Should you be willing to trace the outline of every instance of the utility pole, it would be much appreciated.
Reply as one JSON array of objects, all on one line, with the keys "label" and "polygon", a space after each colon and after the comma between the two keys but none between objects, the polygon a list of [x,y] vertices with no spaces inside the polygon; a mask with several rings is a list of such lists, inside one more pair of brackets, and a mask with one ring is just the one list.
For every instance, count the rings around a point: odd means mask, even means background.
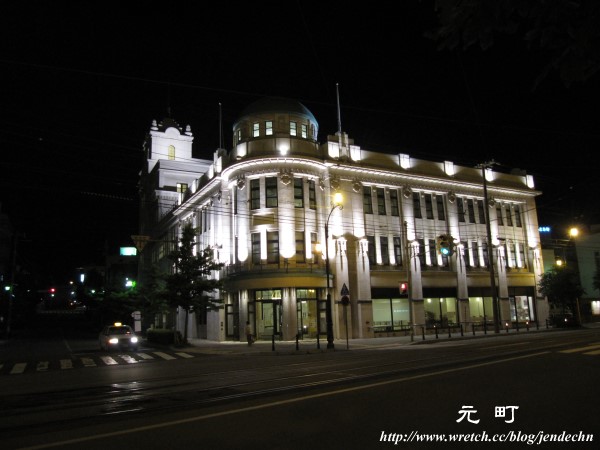
[{"label": "utility pole", "polygon": [[483,187],[485,218],[486,223],[487,245],[489,252],[489,261],[490,283],[492,298],[494,329],[495,334],[500,332],[500,327],[499,306],[495,279],[494,262],[494,256],[491,232],[487,187],[486,170],[497,164],[493,159],[489,162],[483,163],[475,167],[481,168],[483,179]]}]

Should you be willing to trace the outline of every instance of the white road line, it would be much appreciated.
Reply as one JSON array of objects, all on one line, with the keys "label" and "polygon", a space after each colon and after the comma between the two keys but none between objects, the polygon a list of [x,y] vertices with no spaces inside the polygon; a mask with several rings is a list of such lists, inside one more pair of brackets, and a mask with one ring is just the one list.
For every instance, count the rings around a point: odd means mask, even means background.
[{"label": "white road line", "polygon": [[582,354],[589,355],[595,356],[596,355],[600,355],[600,350],[593,350],[595,351],[587,352],[586,352]]},{"label": "white road line", "polygon": [[49,361],[41,361],[37,363],[36,370],[39,371],[47,371],[49,366]]},{"label": "white road line", "polygon": [[73,367],[73,361],[69,359],[61,359],[60,362],[60,368],[63,369],[72,369]]},{"label": "white road line", "polygon": [[152,356],[146,353],[138,353],[138,354],[141,358],[145,360],[154,359]]},{"label": "white road line", "polygon": [[194,356],[187,353],[181,352],[177,352],[176,355],[177,355],[184,358],[194,358]]},{"label": "white road line", "polygon": [[81,360],[85,368],[86,367],[96,367],[97,365],[93,359],[88,357],[82,357]]},{"label": "white road line", "polygon": [[16,363],[10,372],[10,374],[20,374],[24,372],[26,368],[27,364],[28,363]]},{"label": "white road line", "polygon": [[137,363],[138,362],[136,359],[129,355],[119,355],[119,357],[129,364]]},{"label": "white road line", "polygon": [[572,349],[564,350],[560,351],[560,353],[569,353],[582,352],[590,350],[600,349],[600,344],[595,344],[587,346]]},{"label": "white road line", "polygon": [[155,352],[154,354],[166,360],[171,360],[176,359],[174,356],[161,352]]},{"label": "white road line", "polygon": [[100,359],[107,365],[115,365],[119,363],[111,357],[109,356],[101,356]]}]

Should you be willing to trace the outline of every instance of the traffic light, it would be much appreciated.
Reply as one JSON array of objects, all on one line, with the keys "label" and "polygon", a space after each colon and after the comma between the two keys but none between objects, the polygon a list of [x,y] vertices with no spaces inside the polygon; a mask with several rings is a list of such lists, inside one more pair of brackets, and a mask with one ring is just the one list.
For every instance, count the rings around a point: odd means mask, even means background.
[{"label": "traffic light", "polygon": [[406,282],[401,282],[399,286],[400,290],[400,294],[403,295],[407,295],[408,289],[408,283]]},{"label": "traffic light", "polygon": [[452,256],[454,252],[454,246],[453,237],[448,234],[443,234],[438,237],[438,245],[440,253],[444,256]]}]

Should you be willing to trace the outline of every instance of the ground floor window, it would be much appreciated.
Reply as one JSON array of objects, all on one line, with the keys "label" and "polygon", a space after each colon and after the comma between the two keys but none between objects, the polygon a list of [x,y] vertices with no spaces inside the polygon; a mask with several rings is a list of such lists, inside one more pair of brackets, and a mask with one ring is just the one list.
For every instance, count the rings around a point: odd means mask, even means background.
[{"label": "ground floor window", "polygon": [[515,296],[509,298],[510,302],[511,316],[512,321],[517,321],[522,322],[535,320],[535,316],[534,311],[531,305],[533,300],[530,296]]},{"label": "ground floor window", "polygon": [[374,331],[392,331],[401,330],[409,328],[410,314],[408,299],[404,298],[381,298],[372,300],[373,316],[373,325]]},{"label": "ground floor window", "polygon": [[424,299],[424,307],[427,326],[436,326],[445,327],[454,325],[458,323],[457,303],[457,299],[452,297],[448,297],[444,298],[428,298]]},{"label": "ground floor window", "polygon": [[[249,304],[249,317],[253,317],[255,322],[254,327],[256,335],[258,339],[271,339],[272,335],[279,336],[282,328],[282,309],[281,307],[282,293],[281,289],[271,289],[267,290],[258,290],[253,292],[255,301]],[[251,310],[254,314],[250,314]]]},{"label": "ground floor window", "polygon": [[493,321],[493,301],[492,297],[470,297],[469,299],[470,321],[475,323],[480,322],[488,322]]},{"label": "ground floor window", "polygon": [[297,289],[296,292],[297,318],[297,324],[298,332],[301,337],[312,338],[316,338],[317,334],[322,330],[325,330],[319,320],[318,304],[317,293],[316,289],[310,288],[306,289]]}]

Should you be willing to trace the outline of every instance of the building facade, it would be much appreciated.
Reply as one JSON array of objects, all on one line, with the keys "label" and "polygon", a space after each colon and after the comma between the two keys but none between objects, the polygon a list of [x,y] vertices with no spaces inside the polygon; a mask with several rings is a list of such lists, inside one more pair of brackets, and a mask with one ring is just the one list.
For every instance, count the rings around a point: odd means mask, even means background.
[{"label": "building facade", "polygon": [[[192,158],[193,134],[170,119],[153,123],[144,146],[147,162],[141,173],[141,234],[149,239],[141,255],[141,265],[157,264],[170,271],[165,256],[175,247],[183,225],[189,223],[198,228],[198,249],[210,248],[225,267],[213,276],[222,278],[226,289],[219,293],[224,307],[216,312],[197,311],[190,319],[188,336],[219,340],[239,340],[247,319],[260,339],[322,338],[326,337],[327,286],[330,294],[334,338],[369,338],[414,330],[418,333],[433,327],[471,327],[493,322],[495,306],[503,328],[527,321],[544,323],[548,314],[548,303],[535,288],[543,266],[535,203],[536,192],[532,177],[522,172],[502,173],[485,163],[478,168],[459,166],[448,160],[438,162],[416,159],[405,153],[387,154],[362,148],[341,130],[318,143],[318,122],[304,104],[285,98],[265,98],[250,105],[233,126],[232,150],[217,149],[212,161]],[[182,330],[184,313],[172,317],[172,324]],[[450,243],[449,255],[442,253],[440,236]],[[341,203],[333,203],[336,192],[342,195]]]}]

